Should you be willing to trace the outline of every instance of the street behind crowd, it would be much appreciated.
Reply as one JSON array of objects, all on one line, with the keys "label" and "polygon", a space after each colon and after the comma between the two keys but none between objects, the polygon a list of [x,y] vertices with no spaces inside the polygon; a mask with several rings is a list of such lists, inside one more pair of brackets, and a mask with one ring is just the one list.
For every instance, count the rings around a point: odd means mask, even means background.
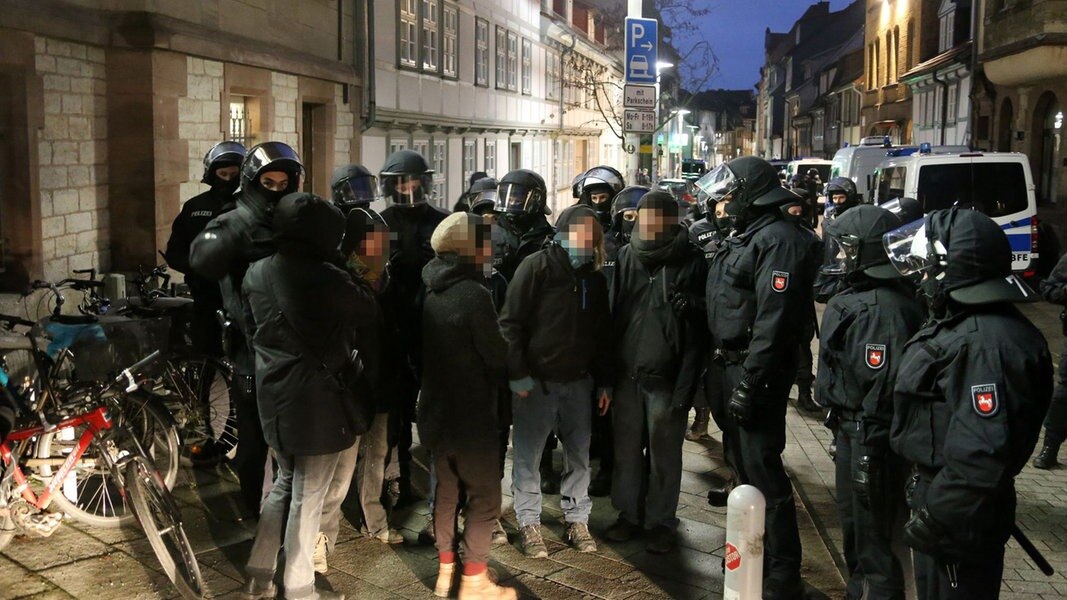
[{"label": "street behind crowd", "polygon": [[[546,496],[546,538],[550,552],[548,561],[525,559],[518,548],[510,491],[505,484],[504,518],[512,543],[492,549],[491,565],[503,582],[517,587],[522,597],[554,599],[721,598],[722,590],[721,560],[724,541],[725,510],[708,506],[705,498],[707,475],[722,467],[719,431],[711,442],[685,442],[678,551],[668,556],[651,556],[640,541],[618,544],[602,541],[600,554],[579,554],[563,543],[558,496]],[[18,538],[0,557],[0,599],[176,598],[139,529],[104,530],[69,522],[47,540]],[[800,522],[804,553],[803,574],[812,598],[839,598],[843,595],[841,533],[834,501],[833,464],[827,452],[831,437],[819,418],[789,409],[785,460],[800,501]],[[362,535],[344,519],[336,550],[330,556],[330,572],[319,581],[361,599],[430,598],[437,567],[435,549],[415,543],[429,510],[424,500],[395,514],[407,543],[390,548]],[[224,467],[212,470],[184,468],[175,490],[211,594],[220,598],[235,597],[243,581],[241,573],[255,533],[254,523],[238,519],[238,487],[234,475]],[[1067,468],[1041,471],[1028,465],[1016,479],[1019,501],[1017,523],[1057,571],[1053,577],[1044,576],[1013,540],[1008,543],[1001,599],[1058,599],[1067,596],[1067,495]],[[1023,307],[1024,313],[1042,329],[1057,362],[1062,346],[1058,307],[1043,303]],[[616,516],[607,499],[595,498],[590,524],[595,535],[609,526]],[[426,452],[416,449],[416,486],[422,493],[427,489]],[[358,511],[345,514],[358,522]]]}]

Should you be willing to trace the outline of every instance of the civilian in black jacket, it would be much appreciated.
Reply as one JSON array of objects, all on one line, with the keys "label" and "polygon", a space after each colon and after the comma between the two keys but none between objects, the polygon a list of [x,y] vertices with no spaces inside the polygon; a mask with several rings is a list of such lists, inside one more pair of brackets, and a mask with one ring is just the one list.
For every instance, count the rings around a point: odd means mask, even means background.
[{"label": "civilian in black jacket", "polygon": [[588,519],[592,504],[587,491],[590,482],[589,449],[591,430],[590,400],[596,386],[601,413],[605,413],[610,402],[611,366],[609,301],[606,279],[598,269],[603,259],[602,232],[593,210],[580,204],[566,209],[557,220],[560,231],[552,244],[522,261],[509,287],[500,321],[509,345],[508,374],[513,397],[513,492],[525,555],[532,558],[548,557],[540,530],[541,498],[539,463],[548,434],[554,431],[562,442],[566,455],[561,504],[567,524],[567,538],[580,552],[596,552],[596,545],[588,531]]},{"label": "civilian in black jacket", "polygon": [[350,275],[333,264],[345,225],[339,210],[320,198],[307,194],[291,194],[281,201],[273,215],[279,252],[250,266],[242,284],[252,315],[249,330],[255,354],[257,394],[263,431],[279,467],[273,489],[264,503],[247,569],[250,578],[246,592],[253,598],[272,597],[274,571],[283,537],[286,558],[284,581],[286,598],[344,598],[333,592],[316,589],[312,555],[327,492],[343,453],[349,452],[367,424],[356,420],[354,402],[372,402],[372,398],[353,398],[348,387],[339,384],[339,377],[353,349],[356,331],[380,318],[371,290],[352,281]]},{"label": "civilian in black jacket", "polygon": [[[1042,449],[1033,462],[1034,467],[1041,469],[1050,469],[1058,465],[1057,455],[1063,442],[1067,439],[1067,337],[1065,337],[1064,351],[1061,355],[1058,377],[1044,425],[1045,433]],[[1040,285],[1040,291],[1045,300],[1065,307],[1061,317],[1065,334],[1067,334],[1067,254],[1063,255],[1050,274]]]},{"label": "civilian in black jacket", "polygon": [[661,554],[674,548],[682,467],[682,451],[687,415],[702,372],[707,339],[704,311],[704,291],[707,269],[702,249],[691,242],[686,228],[681,225],[680,207],[670,194],[656,191],[645,194],[638,204],[637,225],[630,244],[621,249],[613,282],[613,329],[618,339],[614,353],[621,368],[614,388],[613,425],[615,432],[615,463],[611,503],[619,512],[618,521],[605,536],[614,541],[627,541],[643,527],[649,533],[648,551]]},{"label": "civilian in black jacket", "polygon": [[492,532],[500,513],[501,496],[497,458],[498,433],[496,413],[499,389],[505,384],[506,343],[500,331],[491,297],[484,285],[485,272],[492,268],[489,225],[480,216],[454,212],[437,227],[430,242],[437,255],[422,271],[427,290],[423,311],[423,354],[434,358],[424,364],[417,422],[421,441],[430,451],[437,472],[433,521],[440,566],[435,595],[448,597],[455,576],[457,519],[461,489],[466,497],[466,526],[459,545],[463,556],[463,574],[459,597],[515,599],[515,589],[500,587],[486,577]]}]

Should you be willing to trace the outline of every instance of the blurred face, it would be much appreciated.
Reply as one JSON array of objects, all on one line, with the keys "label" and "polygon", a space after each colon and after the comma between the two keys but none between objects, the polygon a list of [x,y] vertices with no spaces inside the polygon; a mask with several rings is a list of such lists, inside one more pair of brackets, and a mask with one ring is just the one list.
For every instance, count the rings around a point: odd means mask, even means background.
[{"label": "blurred face", "polygon": [[583,217],[568,226],[568,240],[571,247],[581,249],[591,253],[595,249],[594,236],[594,229],[597,225],[592,217]]},{"label": "blurred face", "polygon": [[214,173],[216,178],[222,181],[231,181],[239,174],[239,166],[235,165],[227,166],[216,169]]},{"label": "blurred face", "polygon": [[388,254],[390,242],[390,235],[388,231],[380,231],[377,230],[367,233],[360,245],[359,255],[370,258],[381,258]]},{"label": "blurred face", "polygon": [[637,222],[639,229],[641,238],[647,240],[658,239],[668,230],[671,224],[668,219],[661,210],[644,208],[638,211]]},{"label": "blurred face", "polygon": [[493,255],[491,240],[487,238],[488,239],[484,240],[479,248],[474,260],[477,266],[483,267],[492,263]]},{"label": "blurred face", "polygon": [[259,182],[262,188],[269,191],[277,192],[284,191],[288,188],[289,182],[289,176],[284,172],[272,172],[263,173],[260,177]]}]

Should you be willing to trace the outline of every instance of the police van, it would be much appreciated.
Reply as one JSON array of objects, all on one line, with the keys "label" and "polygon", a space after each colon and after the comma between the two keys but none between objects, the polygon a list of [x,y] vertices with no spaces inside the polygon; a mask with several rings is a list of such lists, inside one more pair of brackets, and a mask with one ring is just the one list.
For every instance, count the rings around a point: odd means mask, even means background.
[{"label": "police van", "polygon": [[[878,166],[888,157],[905,155],[917,152],[921,149],[917,145],[901,146],[894,146],[888,136],[874,136],[861,139],[860,145],[847,145],[836,152],[831,162],[830,178],[843,177],[851,179],[856,185],[857,191],[864,202],[871,202],[873,198],[875,172]],[[955,152],[962,153],[970,150],[965,146],[938,146],[931,149],[935,152]]]},{"label": "police van", "polygon": [[1028,277],[1034,275],[1038,259],[1038,228],[1035,189],[1027,157],[1020,153],[991,153],[975,152],[953,153],[927,153],[925,146],[922,152],[885,159],[878,168],[875,193],[875,204],[881,204],[897,198],[906,197],[917,199],[925,212],[957,206],[979,210],[992,218],[1007,234],[1012,250],[1012,270]]}]

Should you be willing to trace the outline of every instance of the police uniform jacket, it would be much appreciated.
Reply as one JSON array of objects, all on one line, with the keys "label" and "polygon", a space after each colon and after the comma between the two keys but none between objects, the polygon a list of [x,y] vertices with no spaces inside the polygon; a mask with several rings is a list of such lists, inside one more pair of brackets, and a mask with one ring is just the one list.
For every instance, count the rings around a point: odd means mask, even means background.
[{"label": "police uniform jacket", "polygon": [[905,348],[898,370],[891,435],[891,449],[916,465],[920,477],[910,499],[912,508],[926,507],[932,517],[950,533],[943,541],[943,553],[961,563],[985,549],[999,549],[1006,542],[1015,518],[1015,494],[1013,480],[1029,458],[1035,446],[1052,391],[1052,365],[1047,345],[1041,332],[1011,304],[993,304],[939,320],[918,332]]},{"label": "police uniform jacket", "polygon": [[819,363],[814,394],[820,405],[836,409],[842,418],[860,422],[860,440],[868,447],[888,450],[890,428],[893,412],[893,392],[901,357],[908,340],[921,327],[924,316],[913,289],[901,281],[877,282],[861,275],[851,287],[830,299],[823,317],[819,348]]}]

